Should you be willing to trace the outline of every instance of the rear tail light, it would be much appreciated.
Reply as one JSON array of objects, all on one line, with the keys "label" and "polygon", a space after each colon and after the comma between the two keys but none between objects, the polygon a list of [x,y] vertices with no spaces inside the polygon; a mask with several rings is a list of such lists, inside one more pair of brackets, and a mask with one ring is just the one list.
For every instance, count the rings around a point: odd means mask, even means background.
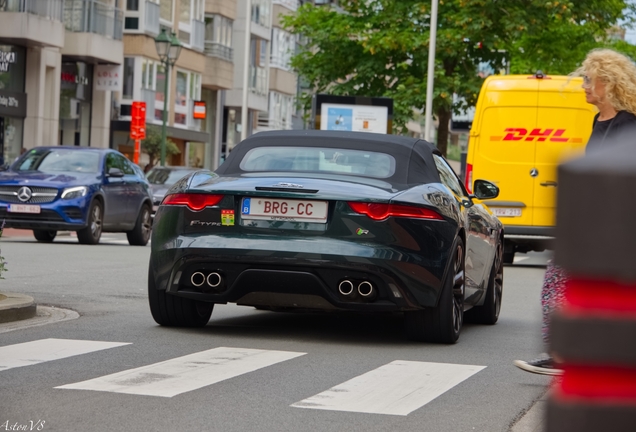
[{"label": "rear tail light", "polygon": [[353,202],[348,202],[349,206],[357,213],[366,215],[373,220],[382,220],[392,216],[393,217],[400,217],[415,218],[437,220],[443,220],[442,216],[433,210],[426,208],[412,206],[383,203]]},{"label": "rear tail light", "polygon": [[207,207],[214,206],[218,204],[223,199],[223,195],[196,193],[179,193],[166,196],[161,203],[163,205],[184,205],[194,211],[200,211]]},{"label": "rear tail light", "polygon": [[473,171],[473,166],[474,165],[466,163],[465,182],[465,186],[469,194],[472,194]]}]

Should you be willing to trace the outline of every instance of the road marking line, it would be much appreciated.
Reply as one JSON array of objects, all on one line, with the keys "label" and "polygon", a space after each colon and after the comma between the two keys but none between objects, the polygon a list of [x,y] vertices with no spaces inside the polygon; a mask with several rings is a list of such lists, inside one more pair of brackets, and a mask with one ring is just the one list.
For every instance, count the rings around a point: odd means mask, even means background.
[{"label": "road marking line", "polygon": [[307,353],[222,347],[212,349],[129,370],[81,382],[55,387],[62,389],[78,389],[163,397],[170,397],[194,390],[253,371],[304,355]]},{"label": "road marking line", "polygon": [[486,367],[482,366],[406,361],[397,360],[338,385],[328,390],[291,405],[293,407],[303,408],[406,416]]},{"label": "road marking line", "polygon": [[0,371],[7,370],[13,368],[27,366],[60,359],[106,349],[127,345],[131,343],[110,342],[106,342],[86,340],[79,340],[57,339],[50,338],[23,343],[0,347]]}]

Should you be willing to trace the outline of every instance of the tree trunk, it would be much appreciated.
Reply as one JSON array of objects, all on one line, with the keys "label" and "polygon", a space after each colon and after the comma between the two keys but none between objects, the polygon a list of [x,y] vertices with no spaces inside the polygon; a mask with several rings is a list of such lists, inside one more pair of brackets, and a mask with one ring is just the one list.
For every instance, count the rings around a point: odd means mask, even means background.
[{"label": "tree trunk", "polygon": [[439,108],[437,112],[437,116],[439,120],[437,140],[436,146],[446,158],[447,152],[449,134],[449,130],[451,115],[451,110],[447,108]]}]

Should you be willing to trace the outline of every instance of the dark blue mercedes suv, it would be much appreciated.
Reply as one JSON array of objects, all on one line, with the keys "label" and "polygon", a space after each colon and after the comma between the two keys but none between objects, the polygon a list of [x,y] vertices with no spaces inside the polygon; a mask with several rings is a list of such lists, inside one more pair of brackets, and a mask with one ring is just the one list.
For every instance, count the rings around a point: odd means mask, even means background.
[{"label": "dark blue mercedes suv", "polygon": [[79,242],[83,244],[98,244],[102,232],[126,232],[130,245],[146,245],[150,237],[151,223],[152,197],[149,184],[140,168],[132,163],[122,154],[111,149],[103,149],[55,146],[51,147],[36,147],[24,153],[5,171],[0,172],[0,216],[9,228],[32,229],[36,239],[41,242],[52,242],[59,230],[76,231]]}]

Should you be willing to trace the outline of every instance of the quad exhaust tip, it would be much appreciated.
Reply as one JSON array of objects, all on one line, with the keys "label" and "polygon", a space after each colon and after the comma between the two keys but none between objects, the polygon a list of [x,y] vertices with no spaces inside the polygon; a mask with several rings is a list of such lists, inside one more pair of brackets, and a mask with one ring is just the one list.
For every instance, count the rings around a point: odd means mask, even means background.
[{"label": "quad exhaust tip", "polygon": [[213,288],[214,288],[218,287],[221,283],[222,282],[222,278],[220,274],[216,272],[213,272],[208,275],[206,280],[208,285]]},{"label": "quad exhaust tip", "polygon": [[338,292],[344,296],[348,296],[354,293],[354,284],[349,280],[342,280],[338,286]]},{"label": "quad exhaust tip", "polygon": [[372,284],[371,283],[367,281],[362,281],[358,286],[358,294],[363,297],[367,298],[373,295],[374,293],[374,288]]},{"label": "quad exhaust tip", "polygon": [[202,286],[206,281],[206,276],[201,272],[194,272],[191,277],[191,282],[193,286],[198,287]]}]

